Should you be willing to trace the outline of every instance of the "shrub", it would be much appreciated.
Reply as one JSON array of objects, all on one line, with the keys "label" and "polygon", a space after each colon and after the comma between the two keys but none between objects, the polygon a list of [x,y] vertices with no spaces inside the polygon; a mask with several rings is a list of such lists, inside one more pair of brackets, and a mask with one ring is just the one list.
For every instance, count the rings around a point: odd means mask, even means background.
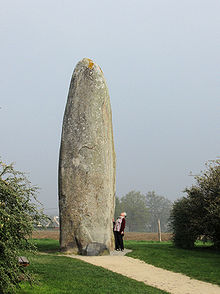
[{"label": "shrub", "polygon": [[45,217],[42,213],[37,210],[37,205],[32,203],[36,198],[37,187],[32,187],[24,174],[15,170],[12,165],[7,165],[0,161],[0,293],[13,293],[16,287],[18,287],[21,277],[31,282],[31,276],[25,268],[19,265],[18,258],[23,250],[33,251],[34,247],[33,245],[29,240],[29,238],[32,234],[34,223]]},{"label": "shrub", "polygon": [[193,210],[192,203],[185,197],[183,197],[183,198],[174,202],[173,208],[171,212],[171,220],[173,231],[173,240],[176,247],[187,248],[193,248],[198,235],[196,226],[194,225],[193,220],[193,215],[194,211]]},{"label": "shrub", "polygon": [[170,222],[173,233],[173,239],[174,243],[177,247],[188,248],[194,247],[194,243],[199,236],[203,235],[204,238],[212,240],[216,248],[220,248],[220,161],[218,160],[210,164],[207,164],[207,170],[203,172],[200,176],[196,176],[196,185],[186,189],[187,197],[184,197],[176,201],[171,212]]}]

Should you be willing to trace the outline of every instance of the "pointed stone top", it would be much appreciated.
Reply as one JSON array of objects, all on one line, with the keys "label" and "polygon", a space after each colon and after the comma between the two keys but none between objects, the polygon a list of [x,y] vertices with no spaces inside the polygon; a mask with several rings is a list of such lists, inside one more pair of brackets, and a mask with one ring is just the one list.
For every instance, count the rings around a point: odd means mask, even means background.
[{"label": "pointed stone top", "polygon": [[[96,89],[96,90],[107,89],[106,81],[103,73],[100,67],[92,60],[88,58],[83,58],[82,60],[78,62],[74,70],[73,75],[74,79],[78,79],[77,80],[82,82],[82,84],[80,84],[81,89],[85,88],[85,81],[89,81],[90,84],[91,82]],[[91,87],[91,83],[90,86],[88,87]]]},{"label": "pointed stone top", "polygon": [[82,60],[78,62],[77,67],[86,67],[99,73],[100,73],[104,74],[103,73],[99,65],[96,64],[92,59],[88,58],[83,58]]}]

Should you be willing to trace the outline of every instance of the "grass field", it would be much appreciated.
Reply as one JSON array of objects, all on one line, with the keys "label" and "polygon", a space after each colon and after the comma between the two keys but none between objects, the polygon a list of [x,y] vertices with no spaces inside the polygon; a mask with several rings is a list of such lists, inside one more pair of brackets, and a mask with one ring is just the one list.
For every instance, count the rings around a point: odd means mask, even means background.
[{"label": "grass field", "polygon": [[125,244],[126,248],[134,250],[132,252],[127,254],[127,256],[140,259],[152,265],[172,271],[182,273],[192,278],[220,285],[220,252],[213,250],[209,247],[203,246],[201,242],[195,249],[191,250],[178,249],[173,246],[171,242],[166,242],[158,243],[160,242],[134,241],[126,241]]},{"label": "grass field", "polygon": [[21,289],[17,291],[17,294],[69,294],[73,293],[88,294],[88,293],[95,294],[115,294],[119,293],[138,294],[166,294],[167,292],[148,286],[141,282],[136,281],[123,276],[104,269],[100,267],[97,267],[79,260],[61,256],[54,254],[59,248],[58,241],[54,240],[46,240],[42,239],[40,240],[35,240],[36,243],[40,252],[50,252],[50,254],[40,254],[28,256],[30,260],[30,264],[29,268],[34,274],[36,282],[33,287],[24,282],[21,285]]},{"label": "grass field", "polygon": [[[129,279],[123,276],[93,265],[84,262],[79,260],[58,256],[59,252],[59,245],[58,240],[48,239],[35,239],[34,241],[40,252],[36,255],[27,256],[30,260],[31,264],[29,268],[34,274],[37,283],[32,287],[23,281],[22,285],[22,289],[18,290],[16,294],[27,294],[31,293],[36,294],[57,293],[104,293],[138,293],[161,294],[166,292],[147,286],[143,283]],[[182,273],[196,279],[220,285],[220,252],[215,251],[208,247],[200,246],[193,250],[175,249],[170,241],[160,243],[156,241],[138,241],[130,240],[125,242],[125,247],[134,250],[127,256],[140,259],[150,264],[176,272]]]}]

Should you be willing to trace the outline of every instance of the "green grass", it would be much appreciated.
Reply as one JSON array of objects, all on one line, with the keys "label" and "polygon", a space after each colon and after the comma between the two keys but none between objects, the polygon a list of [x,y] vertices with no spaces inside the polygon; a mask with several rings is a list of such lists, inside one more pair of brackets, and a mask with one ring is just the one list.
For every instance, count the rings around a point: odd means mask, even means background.
[{"label": "green grass", "polygon": [[[51,254],[40,254],[28,256],[30,263],[28,269],[34,273],[36,283],[31,287],[28,283],[24,282],[21,283],[21,289],[16,292],[18,294],[68,294],[74,293],[87,294],[89,293],[94,294],[109,294],[126,293],[131,294],[135,293],[154,294],[166,294],[167,292],[148,286],[144,284],[107,270],[76,259],[72,259],[68,257],[58,256],[55,254],[49,253]],[[34,241],[41,252],[43,251],[50,252],[58,249],[58,241],[46,239],[44,240],[34,240]]]},{"label": "green grass", "polygon": [[[178,249],[173,246],[171,242],[166,242],[158,243],[160,242],[137,241],[126,241],[125,244],[126,248],[132,249],[133,251],[126,255],[131,257],[140,259],[152,265],[172,271],[182,273],[192,278],[220,285],[220,252],[212,250],[211,247],[201,246],[191,250]],[[200,242],[199,245],[203,245]]]},{"label": "green grass", "polygon": [[32,241],[36,246],[38,251],[41,252],[54,253],[58,253],[59,251],[59,242],[58,240],[48,239],[33,239]]},{"label": "green grass", "polygon": [[[21,285],[21,289],[17,291],[17,294],[51,294],[78,293],[83,294],[85,293],[98,294],[137,293],[161,294],[166,292],[148,286],[144,284],[107,270],[84,262],[76,259],[72,259],[68,257],[58,256],[59,252],[59,241],[48,239],[35,239],[33,240],[41,254],[46,252],[46,254],[29,255],[30,265],[28,269],[33,272],[37,283],[32,287],[24,282]],[[199,246],[193,250],[178,249],[172,246],[172,242],[165,242],[125,241],[126,248],[134,250],[127,256],[140,259],[150,264],[176,272],[179,272],[193,278],[220,285],[220,252],[214,251],[210,247],[202,246],[202,243],[198,243]]]}]

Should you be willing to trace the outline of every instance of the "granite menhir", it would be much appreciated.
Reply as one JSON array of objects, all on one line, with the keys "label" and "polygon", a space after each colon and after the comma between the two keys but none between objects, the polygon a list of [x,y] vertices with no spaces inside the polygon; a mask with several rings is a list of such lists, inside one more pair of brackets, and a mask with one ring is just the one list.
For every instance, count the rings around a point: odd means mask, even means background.
[{"label": "granite menhir", "polygon": [[111,105],[107,85],[101,68],[90,59],[84,58],[82,61],[78,62],[72,76],[63,122],[59,163],[59,200],[60,222],[60,244],[61,250],[84,255],[100,255],[109,253],[113,246],[112,225],[112,219],[114,214],[115,198],[115,155],[113,135]]}]

